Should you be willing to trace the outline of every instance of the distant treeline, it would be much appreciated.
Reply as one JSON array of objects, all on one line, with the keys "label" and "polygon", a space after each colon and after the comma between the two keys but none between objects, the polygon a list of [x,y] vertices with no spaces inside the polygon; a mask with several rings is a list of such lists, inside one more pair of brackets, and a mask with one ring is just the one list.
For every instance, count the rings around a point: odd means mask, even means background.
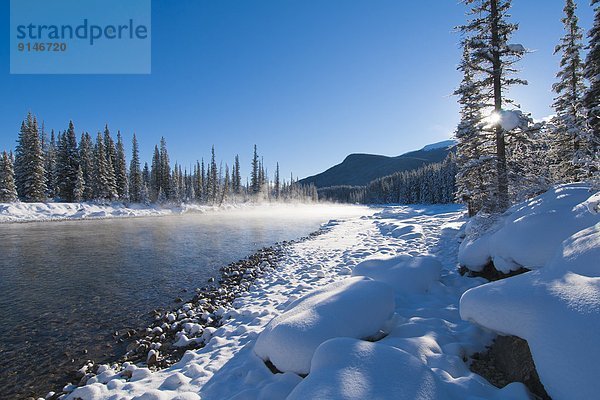
[{"label": "distant treeline", "polygon": [[457,167],[454,152],[451,152],[443,162],[426,165],[414,170],[399,172],[372,181],[366,186],[339,186],[327,187],[318,189],[318,193],[321,200],[348,203],[377,204],[441,204],[454,202],[454,194],[456,189],[455,178]]},{"label": "distant treeline", "polygon": [[0,155],[0,202],[11,202],[19,200],[29,202],[63,201],[68,202],[91,201],[117,201],[141,203],[186,202],[217,204],[229,201],[271,201],[318,201],[315,185],[301,185],[291,176],[289,182],[280,178],[278,162],[273,178],[269,178],[267,171],[255,145],[249,180],[242,184],[240,161],[236,154],[231,167],[226,163],[217,163],[213,145],[210,162],[197,161],[190,172],[177,163],[171,166],[165,138],[155,147],[151,163],[140,164],[138,139],[133,134],[131,161],[127,163],[122,137],[119,131],[115,142],[107,125],[102,133],[98,132],[94,140],[88,132],[83,132],[78,142],[73,123],[69,123],[68,130],[56,134],[52,129],[49,138],[43,127],[39,129],[37,119],[30,113],[22,123],[16,146],[15,153],[3,151]]}]

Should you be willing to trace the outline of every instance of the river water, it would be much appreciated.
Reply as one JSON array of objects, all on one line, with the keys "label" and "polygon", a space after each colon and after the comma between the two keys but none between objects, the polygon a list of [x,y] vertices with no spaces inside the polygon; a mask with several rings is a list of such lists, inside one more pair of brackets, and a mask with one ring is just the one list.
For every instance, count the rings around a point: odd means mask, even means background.
[{"label": "river water", "polygon": [[114,333],[128,329],[145,327],[151,320],[152,309],[173,307],[175,298],[190,299],[195,288],[204,286],[209,278],[218,276],[219,268],[276,242],[298,238],[318,229],[320,224],[332,219],[360,215],[365,210],[358,207],[309,206],[284,207],[259,207],[249,210],[233,210],[204,214],[191,214],[179,216],[16,224],[0,224],[0,399],[19,399],[34,395],[43,396],[51,389],[55,390],[64,384],[67,374],[82,365],[88,359],[104,362],[116,359],[124,353],[124,346],[116,343]]}]

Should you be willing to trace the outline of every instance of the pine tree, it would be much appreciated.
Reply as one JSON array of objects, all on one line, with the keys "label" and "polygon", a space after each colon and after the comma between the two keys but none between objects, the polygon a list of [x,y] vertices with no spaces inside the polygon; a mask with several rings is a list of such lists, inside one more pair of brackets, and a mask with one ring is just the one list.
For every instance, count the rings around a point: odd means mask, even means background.
[{"label": "pine tree", "polygon": [[85,183],[83,170],[81,166],[81,164],[78,168],[76,184],[75,185],[73,196],[73,200],[77,202],[82,202],[85,191]]},{"label": "pine tree", "polygon": [[[110,170],[113,168],[110,162],[110,158],[107,158],[105,152],[105,145],[103,139],[102,134],[98,132],[95,148],[95,181],[94,190],[96,199],[113,201],[117,196],[116,189],[114,185],[114,180],[111,183],[110,175],[111,177]],[[114,178],[114,169],[112,176]]]},{"label": "pine tree", "polygon": [[518,25],[508,22],[511,0],[464,0],[465,4],[470,6],[470,18],[465,25],[459,28],[464,35],[463,46],[468,46],[470,50],[469,67],[478,74],[477,86],[482,94],[487,94],[486,106],[493,110],[491,115],[490,124],[495,141],[495,156],[497,188],[496,192],[495,210],[501,212],[508,208],[509,202],[509,172],[507,166],[506,141],[505,132],[500,122],[505,104],[514,104],[511,100],[506,98],[505,93],[510,87],[516,84],[526,84],[526,82],[514,76],[516,72],[513,65],[522,58],[526,51],[522,45],[510,44],[509,40],[513,32],[517,30]]},{"label": "pine tree", "polygon": [[125,201],[129,198],[129,185],[127,173],[126,160],[125,152],[122,137],[119,130],[117,134],[117,139],[115,161],[115,170],[116,186],[118,195],[120,200]]},{"label": "pine tree", "polygon": [[235,156],[234,164],[232,182],[233,190],[235,194],[240,194],[241,192],[241,175],[240,166],[239,155]]},{"label": "pine tree", "polygon": [[259,169],[260,167],[259,163],[259,159],[257,151],[257,147],[258,146],[254,145],[254,150],[251,167],[251,190],[253,194],[257,194],[260,190],[261,183],[259,173],[260,173]]},{"label": "pine tree", "polygon": [[494,182],[490,178],[494,178],[493,163],[494,148],[492,138],[484,134],[481,129],[481,118],[483,111],[484,98],[475,79],[474,72],[470,62],[470,49],[467,42],[463,46],[463,58],[458,69],[462,71],[463,77],[461,84],[454,94],[460,97],[458,101],[461,106],[461,119],[455,134],[457,141],[457,160],[458,166],[456,199],[467,205],[469,216],[473,216],[485,206],[490,206],[489,196],[493,191]]},{"label": "pine tree", "polygon": [[586,136],[586,123],[582,100],[585,89],[583,73],[583,65],[580,54],[583,47],[583,34],[578,24],[578,19],[575,13],[576,7],[574,0],[567,0],[564,9],[565,16],[562,20],[565,30],[565,34],[555,49],[555,54],[561,52],[560,69],[557,75],[558,80],[553,86],[553,90],[557,95],[554,101],[553,106],[556,112],[556,116],[553,121],[550,152],[552,171],[555,181],[564,182],[578,181],[582,174],[576,162],[576,156],[580,151],[580,147],[584,144],[582,139]]},{"label": "pine tree", "polygon": [[231,183],[230,182],[229,168],[227,164],[225,166],[225,173],[222,190],[220,202],[220,204],[223,204],[226,199],[228,198],[230,190]]},{"label": "pine tree", "polygon": [[274,182],[275,198],[278,200],[280,197],[280,179],[279,164],[277,161],[275,175],[274,180],[276,181]]},{"label": "pine tree", "polygon": [[57,149],[56,140],[54,130],[51,131],[50,139],[45,147],[44,158],[44,166],[46,174],[47,197],[51,199],[55,198],[58,194],[58,191],[56,179],[56,172],[57,164],[56,166]]},{"label": "pine tree", "polygon": [[69,202],[74,201],[73,195],[77,179],[77,173],[79,165],[79,154],[74,126],[71,120],[69,126],[66,132],[59,136],[57,162],[57,180],[59,191],[59,197],[63,200]]},{"label": "pine tree", "polygon": [[584,74],[589,82],[589,88],[584,96],[583,104],[587,112],[587,118],[589,129],[589,134],[585,141],[587,143],[579,148],[585,154],[579,154],[575,156],[580,159],[579,163],[583,164],[588,176],[592,176],[596,182],[600,181],[600,157],[599,153],[600,143],[600,0],[592,0],[591,4],[594,6],[595,17],[593,26],[588,35],[589,39],[588,53],[586,60]]},{"label": "pine tree", "polygon": [[162,176],[161,159],[159,150],[158,146],[155,146],[152,160],[150,178],[150,198],[152,202],[157,201],[161,187]]},{"label": "pine tree", "polygon": [[132,143],[132,156],[130,164],[129,178],[129,182],[130,200],[136,203],[142,202],[142,188],[143,184],[142,177],[142,173],[140,165],[139,152],[139,147],[135,133],[134,132]]},{"label": "pine tree", "polygon": [[108,182],[109,190],[113,195],[109,200],[113,200],[118,197],[116,175],[115,164],[116,166],[116,147],[114,142],[111,136],[109,129],[107,125],[105,125],[104,136],[105,153],[106,163],[106,178]]},{"label": "pine tree", "polygon": [[37,120],[30,112],[26,120],[22,123],[15,155],[15,181],[18,194],[23,201],[32,202],[38,202],[45,201],[47,188],[45,183],[46,179],[46,175],[44,167],[44,159],[38,129]]},{"label": "pine tree", "polygon": [[160,146],[160,187],[162,190],[164,196],[168,199],[168,195],[171,190],[171,175],[170,162],[167,148],[166,139],[163,137],[161,137]]},{"label": "pine tree", "polygon": [[94,183],[95,170],[94,149],[92,139],[89,133],[86,132],[81,135],[79,146],[79,152],[80,166],[82,170],[84,185],[83,200],[94,200]]},{"label": "pine tree", "polygon": [[217,200],[218,188],[219,184],[218,179],[218,172],[216,162],[215,154],[214,145],[212,146],[211,155],[210,171],[209,180],[209,201],[214,204]]},{"label": "pine tree", "polygon": [[18,198],[15,184],[14,177],[13,163],[11,158],[6,151],[3,151],[0,157],[0,203],[16,202]]}]

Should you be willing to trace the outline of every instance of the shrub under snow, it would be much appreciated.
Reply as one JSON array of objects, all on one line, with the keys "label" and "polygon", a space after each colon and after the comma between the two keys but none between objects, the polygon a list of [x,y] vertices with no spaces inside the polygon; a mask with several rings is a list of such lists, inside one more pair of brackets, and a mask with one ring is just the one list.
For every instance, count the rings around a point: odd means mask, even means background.
[{"label": "shrub under snow", "polygon": [[[517,210],[519,217],[510,219],[524,231],[509,245],[503,248],[513,256],[530,253],[538,257],[536,264],[545,268],[470,289],[461,297],[460,308],[461,317],[502,334],[515,335],[527,340],[540,378],[550,396],[556,399],[587,399],[596,398],[600,392],[600,341],[600,223],[588,227],[573,234],[556,247],[555,242],[563,239],[559,236],[599,218],[594,212],[600,199],[597,195],[585,202],[583,189],[571,185],[550,191]],[[524,240],[526,233],[541,235],[529,241]],[[539,219],[538,215],[545,215],[548,221],[547,227]],[[506,232],[518,233],[514,227],[509,227]]]},{"label": "shrub under snow", "polygon": [[[474,239],[467,237],[461,245],[459,253],[459,263],[474,271],[480,271],[491,260],[497,270],[507,273],[523,266],[530,269],[536,269],[544,266],[564,239],[581,230],[600,222],[600,214],[594,211],[597,204],[600,200],[598,194],[592,196],[588,184],[577,184],[560,185],[537,197],[514,206],[505,213],[490,232]],[[469,223],[478,223],[476,219]]]},{"label": "shrub under snow", "polygon": [[365,338],[378,334],[393,315],[395,307],[393,290],[389,285],[363,277],[354,277],[330,284],[309,294],[291,304],[287,311],[272,320],[258,337],[254,350],[259,357],[272,363],[279,371],[308,374],[314,352],[319,345],[329,339],[337,337]]}]

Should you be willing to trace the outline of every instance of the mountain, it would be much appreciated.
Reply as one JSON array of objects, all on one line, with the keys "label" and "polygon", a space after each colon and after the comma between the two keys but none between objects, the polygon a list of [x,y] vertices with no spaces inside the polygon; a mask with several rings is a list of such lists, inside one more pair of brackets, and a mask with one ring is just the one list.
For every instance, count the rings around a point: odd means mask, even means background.
[{"label": "mountain", "polygon": [[392,174],[396,172],[411,170],[415,169],[423,165],[443,161],[451,149],[456,143],[452,140],[448,140],[441,142],[428,145],[421,149],[393,157],[369,154],[351,154],[344,159],[342,163],[338,164],[319,174],[302,179],[299,183],[308,184],[313,183],[318,188],[343,185],[358,186],[363,186],[375,179]]}]

